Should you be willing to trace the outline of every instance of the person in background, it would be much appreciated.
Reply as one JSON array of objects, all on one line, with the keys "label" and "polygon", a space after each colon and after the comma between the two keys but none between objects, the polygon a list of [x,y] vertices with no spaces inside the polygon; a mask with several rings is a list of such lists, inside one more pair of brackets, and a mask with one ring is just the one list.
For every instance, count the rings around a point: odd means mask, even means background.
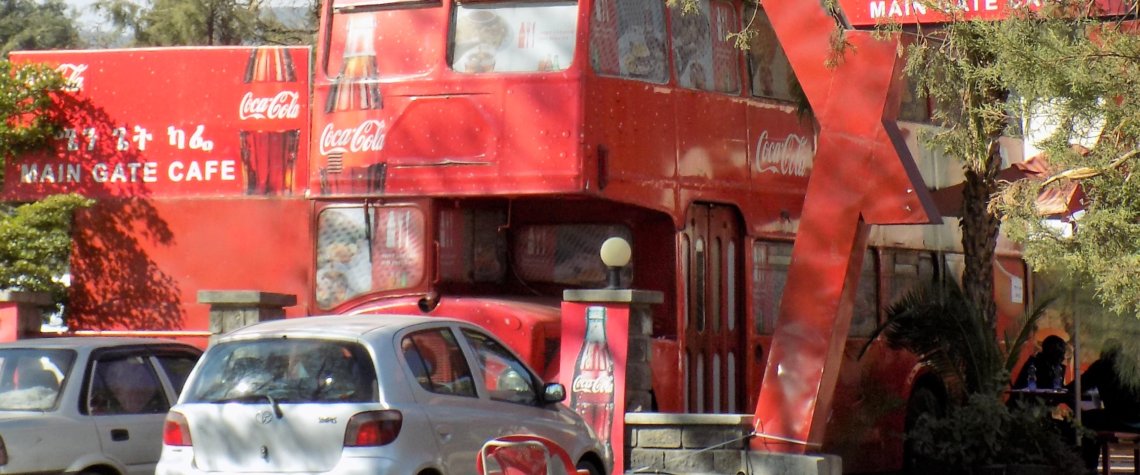
[{"label": "person in background", "polygon": [[[1083,391],[1097,390],[1102,407],[1081,411],[1081,422],[1084,427],[1093,431],[1140,432],[1140,381],[1130,381],[1122,376],[1121,361],[1124,357],[1121,344],[1118,340],[1109,339],[1105,343],[1097,360],[1090,364],[1080,377],[1081,386]],[[1082,444],[1086,466],[1094,470],[1096,469],[1100,448],[1096,441],[1087,437]]]},{"label": "person in background", "polygon": [[1060,336],[1050,335],[1043,340],[1041,350],[1028,358],[1013,383],[1013,389],[1053,389],[1058,390],[1064,388],[1064,377],[1066,369],[1064,363],[1067,351],[1067,344]]}]

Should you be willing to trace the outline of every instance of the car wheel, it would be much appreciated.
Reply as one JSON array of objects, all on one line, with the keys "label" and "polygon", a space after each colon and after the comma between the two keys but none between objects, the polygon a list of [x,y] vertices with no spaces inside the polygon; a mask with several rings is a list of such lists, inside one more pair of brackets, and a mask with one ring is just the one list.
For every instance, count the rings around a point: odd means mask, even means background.
[{"label": "car wheel", "polygon": [[578,462],[576,466],[576,470],[583,470],[587,471],[591,475],[604,475],[602,471],[592,462],[587,460],[583,460]]}]

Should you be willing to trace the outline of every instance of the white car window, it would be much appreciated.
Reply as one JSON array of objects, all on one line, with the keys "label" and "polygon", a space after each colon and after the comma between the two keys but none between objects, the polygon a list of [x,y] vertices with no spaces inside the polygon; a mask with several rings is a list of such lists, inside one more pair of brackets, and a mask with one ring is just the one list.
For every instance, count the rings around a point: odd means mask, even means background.
[{"label": "white car window", "polygon": [[451,331],[446,329],[435,329],[412,333],[402,339],[401,346],[405,360],[420,386],[433,393],[473,397],[477,397],[469,367]]},{"label": "white car window", "polygon": [[88,400],[88,412],[94,415],[149,414],[166,412],[170,407],[162,390],[161,384],[151,365],[143,355],[115,356],[97,359],[92,375],[91,388]]},{"label": "white car window", "polygon": [[49,410],[55,408],[62,384],[69,373],[76,357],[75,352],[69,350],[18,349],[0,350],[0,410]]},{"label": "white car window", "polygon": [[259,403],[268,400],[285,403],[375,402],[378,398],[375,368],[366,350],[358,344],[331,340],[311,339],[267,339],[249,342],[230,342],[216,345],[205,360],[200,376],[186,390],[188,402],[222,403],[233,402]]},{"label": "white car window", "polygon": [[537,392],[533,377],[522,362],[517,359],[509,350],[488,336],[479,332],[464,329],[463,333],[476,352],[476,359],[478,370],[482,372],[484,383],[490,394],[490,399],[502,401],[533,405],[538,401]]}]

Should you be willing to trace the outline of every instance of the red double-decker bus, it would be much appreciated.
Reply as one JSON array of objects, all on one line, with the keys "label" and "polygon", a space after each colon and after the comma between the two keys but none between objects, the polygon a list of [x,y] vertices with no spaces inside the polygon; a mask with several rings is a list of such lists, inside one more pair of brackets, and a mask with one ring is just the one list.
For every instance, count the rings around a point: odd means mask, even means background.
[{"label": "red double-decker bus", "polygon": [[[316,214],[315,309],[324,312],[352,313],[379,310],[457,316],[478,321],[505,337],[549,378],[558,372],[559,305],[563,289],[604,287],[607,278],[597,250],[604,239],[618,235],[633,243],[633,258],[622,284],[665,294],[664,303],[653,310],[655,408],[663,412],[750,413],[756,404],[813,163],[817,133],[811,120],[797,112],[798,83],[762,8],[738,2],[703,0],[692,14],[650,0],[502,1],[331,0],[324,6],[314,72],[310,194]],[[962,266],[955,226],[878,227],[867,252],[833,413],[822,450],[841,454],[848,472],[899,467],[907,406],[916,411],[946,400],[942,382],[915,365],[915,358],[877,345],[860,361],[855,356],[890,304],[918,282],[958,275]],[[1021,314],[1031,289],[1024,265],[1009,246],[996,262],[1000,311],[1007,317]],[[915,132],[929,116],[926,103],[907,100],[903,127],[931,186],[950,185],[957,179],[952,164],[919,149]],[[744,52],[727,36],[747,25],[758,32]]]}]

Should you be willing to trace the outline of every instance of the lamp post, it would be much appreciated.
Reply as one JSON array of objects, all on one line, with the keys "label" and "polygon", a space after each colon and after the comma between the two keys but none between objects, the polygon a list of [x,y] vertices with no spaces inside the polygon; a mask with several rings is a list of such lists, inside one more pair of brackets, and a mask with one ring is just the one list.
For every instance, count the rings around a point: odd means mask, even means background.
[{"label": "lamp post", "polygon": [[629,244],[625,239],[618,237],[612,237],[603,242],[600,249],[600,256],[607,269],[607,289],[617,289],[621,288],[621,269],[630,263],[631,257],[631,248]]}]

